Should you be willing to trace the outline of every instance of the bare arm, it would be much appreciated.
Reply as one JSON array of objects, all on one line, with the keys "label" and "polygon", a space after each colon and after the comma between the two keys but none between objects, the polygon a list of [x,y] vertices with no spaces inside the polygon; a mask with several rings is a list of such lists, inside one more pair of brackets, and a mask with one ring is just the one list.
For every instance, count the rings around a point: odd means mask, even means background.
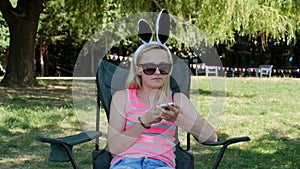
[{"label": "bare arm", "polygon": [[[108,131],[108,145],[111,153],[114,154],[118,154],[129,148],[144,131],[145,129],[140,123],[136,123],[134,126],[127,130],[124,130],[126,119],[126,115],[125,110],[127,102],[127,95],[126,90],[122,90],[117,92],[113,95],[110,110],[110,117]],[[147,126],[148,126],[161,120],[159,117],[159,112],[155,110],[150,110],[144,115],[143,115],[141,119],[143,123]]]},{"label": "bare arm", "polygon": [[144,130],[142,126],[138,125],[133,126],[130,130],[124,131],[124,130],[126,119],[125,109],[127,101],[126,91],[122,90],[117,92],[113,95],[110,110],[110,117],[108,131],[108,143],[110,151],[113,154],[118,154],[123,151],[127,149],[128,147],[132,145],[137,138]]},{"label": "bare arm", "polygon": [[180,93],[176,93],[174,96],[175,107],[170,106],[170,111],[166,112],[170,114],[174,114],[167,119],[167,120],[172,121],[174,121],[176,125],[185,130],[185,131],[190,133],[200,141],[198,142],[213,142],[217,141],[217,135],[213,126],[199,115],[195,108],[191,102],[184,94]]}]

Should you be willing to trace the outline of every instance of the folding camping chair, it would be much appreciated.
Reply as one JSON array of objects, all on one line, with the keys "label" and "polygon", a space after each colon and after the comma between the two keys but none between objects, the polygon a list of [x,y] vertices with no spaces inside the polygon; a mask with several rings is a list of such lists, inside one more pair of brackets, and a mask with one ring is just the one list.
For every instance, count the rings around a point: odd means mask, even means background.
[{"label": "folding camping chair", "polygon": [[[102,134],[99,130],[100,112],[100,105],[103,106],[106,113],[107,121],[109,116],[110,102],[113,94],[117,91],[123,89],[129,70],[130,69],[118,66],[102,58],[99,63],[96,77],[97,91],[97,114],[96,131],[83,132],[76,135],[58,138],[45,138],[47,137],[40,138],[40,141],[52,144],[51,145],[51,151],[49,159],[51,161],[71,161],[73,168],[75,169],[79,168],[73,156],[72,151],[73,145],[79,144],[96,139],[95,149],[92,154],[93,160],[93,169],[108,168],[111,157],[109,155],[103,165],[103,162],[99,157],[108,152],[104,149],[99,149],[99,138]],[[172,92],[181,92],[185,94],[189,97],[190,81],[191,74],[187,65],[180,59],[174,57],[174,66],[170,81]],[[179,143],[177,144],[175,153],[176,155],[176,168],[185,169],[189,168],[194,169],[194,157],[190,150],[190,135],[187,133],[187,141],[186,150],[180,147]],[[202,143],[203,145],[214,146],[222,146],[218,156],[213,167],[215,169],[217,168],[227,147],[232,144],[250,140],[249,136],[239,137],[223,141]],[[182,76],[184,72],[185,76]]]}]

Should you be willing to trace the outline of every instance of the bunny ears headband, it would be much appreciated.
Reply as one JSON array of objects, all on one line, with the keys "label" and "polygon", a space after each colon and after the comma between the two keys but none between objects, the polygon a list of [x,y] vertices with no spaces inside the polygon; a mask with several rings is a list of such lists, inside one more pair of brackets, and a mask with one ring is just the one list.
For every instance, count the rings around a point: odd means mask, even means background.
[{"label": "bunny ears headband", "polygon": [[156,41],[152,41],[153,35],[151,27],[149,23],[144,19],[140,19],[138,22],[138,35],[143,44],[140,46],[138,48],[134,54],[134,64],[137,64],[137,58],[139,53],[146,47],[150,45],[159,45],[166,49],[168,53],[171,63],[172,61],[172,57],[171,53],[168,48],[165,44],[168,38],[169,38],[170,30],[170,17],[167,11],[168,10],[163,9],[159,14],[156,23]]}]

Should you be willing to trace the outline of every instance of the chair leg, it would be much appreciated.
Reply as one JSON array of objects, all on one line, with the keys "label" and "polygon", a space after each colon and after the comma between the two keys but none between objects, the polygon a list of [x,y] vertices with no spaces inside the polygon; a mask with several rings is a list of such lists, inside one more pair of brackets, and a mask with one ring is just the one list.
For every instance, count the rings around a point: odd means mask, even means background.
[{"label": "chair leg", "polygon": [[73,167],[73,169],[79,169],[79,168],[72,153],[68,147],[67,145],[63,144],[62,144],[66,151],[71,163]]},{"label": "chair leg", "polygon": [[221,161],[226,149],[227,148],[229,144],[224,144],[226,145],[223,145],[218,155],[217,159],[214,164],[213,169],[217,169]]}]

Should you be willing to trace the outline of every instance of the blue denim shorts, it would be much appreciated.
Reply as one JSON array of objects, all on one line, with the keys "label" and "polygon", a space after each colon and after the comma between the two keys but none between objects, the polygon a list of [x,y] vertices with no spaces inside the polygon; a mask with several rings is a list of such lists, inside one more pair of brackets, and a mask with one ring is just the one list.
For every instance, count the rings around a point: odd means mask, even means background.
[{"label": "blue denim shorts", "polygon": [[118,161],[109,168],[112,169],[174,169],[171,167],[167,164],[162,161],[146,157],[142,157],[144,158],[123,158]]}]

